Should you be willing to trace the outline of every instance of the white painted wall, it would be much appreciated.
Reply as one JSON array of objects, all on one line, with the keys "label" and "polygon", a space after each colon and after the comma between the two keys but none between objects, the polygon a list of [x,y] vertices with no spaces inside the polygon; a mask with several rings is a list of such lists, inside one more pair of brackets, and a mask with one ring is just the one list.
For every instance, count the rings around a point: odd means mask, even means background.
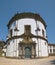
[{"label": "white painted wall", "polygon": [[[48,48],[49,54],[51,54],[55,53],[53,50],[54,48],[55,50],[55,46],[50,44],[49,46],[48,44]],[[51,48],[51,53],[50,51]]]},{"label": "white painted wall", "polygon": [[[37,35],[36,31],[35,31],[37,28],[36,24],[37,26],[38,24],[38,26],[40,30],[38,33],[39,36],[42,36],[42,28],[44,30],[45,34],[45,39],[46,37],[46,31],[44,26],[40,21],[30,18],[24,18],[22,19],[16,20],[15,23],[16,21],[16,26],[15,26],[14,27],[14,23],[12,24],[9,30],[10,32],[10,29],[13,29],[13,36],[20,35],[24,33],[24,25],[31,25],[31,33],[35,35]],[[15,27],[16,27],[18,27],[16,28],[20,31],[14,31]],[[37,24],[36,23],[37,21]]]},{"label": "white painted wall", "polygon": [[[13,30],[12,36],[16,36],[20,35],[24,33],[24,25],[31,25],[31,32],[32,34],[37,36],[37,33],[35,31],[37,28],[36,23],[36,21],[38,26],[39,26],[40,31],[38,31],[38,35],[43,37],[42,32],[42,28],[44,31],[45,37],[46,39],[46,31],[44,26],[41,22],[37,20],[37,22],[35,19],[29,18],[24,18],[22,19],[16,20],[16,26],[13,25],[13,23],[11,26],[8,32],[10,31],[10,29],[14,29]],[[39,39],[37,40],[36,38],[32,38],[32,40],[36,42],[36,54],[38,58],[38,54],[39,52],[39,57],[44,56],[48,56],[48,50],[47,45],[48,47],[47,43],[48,44],[45,40],[41,39]],[[6,57],[7,56],[14,57],[18,57],[19,53],[19,48],[18,50],[19,44],[18,43],[23,40],[21,39],[13,39],[15,40],[10,40],[10,44],[8,45],[7,45]],[[18,27],[16,28],[20,31],[14,31],[15,27]],[[7,43],[8,44],[9,40]],[[10,34],[10,33],[9,32],[9,34]],[[46,44],[45,45],[45,43],[46,43]],[[38,46],[39,46],[39,47],[38,48]]]}]

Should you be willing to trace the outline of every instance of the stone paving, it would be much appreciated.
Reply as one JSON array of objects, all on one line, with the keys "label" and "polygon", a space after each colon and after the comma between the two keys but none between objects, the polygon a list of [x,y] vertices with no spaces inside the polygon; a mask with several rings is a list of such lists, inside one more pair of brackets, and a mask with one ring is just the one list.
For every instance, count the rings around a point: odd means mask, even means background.
[{"label": "stone paving", "polygon": [[55,56],[51,56],[51,57],[39,59],[10,59],[2,57],[0,57],[0,65],[55,65]]}]

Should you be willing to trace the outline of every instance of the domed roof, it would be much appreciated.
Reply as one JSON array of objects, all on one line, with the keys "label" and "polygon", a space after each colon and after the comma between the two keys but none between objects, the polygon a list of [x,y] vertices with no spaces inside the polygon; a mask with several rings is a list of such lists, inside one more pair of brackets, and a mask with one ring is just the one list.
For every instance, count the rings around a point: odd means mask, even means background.
[{"label": "domed roof", "polygon": [[9,22],[7,26],[8,26],[9,29],[10,24],[11,24],[16,20],[23,18],[34,18],[35,20],[39,20],[42,24],[43,22],[43,24],[45,27],[46,29],[46,25],[47,26],[45,22],[41,17],[39,14],[32,13],[28,12],[29,13],[18,13],[13,16]]}]

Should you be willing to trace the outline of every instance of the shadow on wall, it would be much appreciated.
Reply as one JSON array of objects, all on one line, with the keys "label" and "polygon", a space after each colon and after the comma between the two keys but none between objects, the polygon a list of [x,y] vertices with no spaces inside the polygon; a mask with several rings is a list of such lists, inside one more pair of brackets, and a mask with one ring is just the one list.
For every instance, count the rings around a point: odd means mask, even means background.
[{"label": "shadow on wall", "polygon": [[55,65],[55,60],[52,60],[49,62],[53,65]]}]

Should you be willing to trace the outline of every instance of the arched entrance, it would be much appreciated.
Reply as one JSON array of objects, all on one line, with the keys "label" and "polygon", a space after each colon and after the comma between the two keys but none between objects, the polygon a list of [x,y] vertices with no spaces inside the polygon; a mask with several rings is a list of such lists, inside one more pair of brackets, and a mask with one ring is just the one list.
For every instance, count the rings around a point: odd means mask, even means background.
[{"label": "arched entrance", "polygon": [[25,58],[31,58],[31,48],[30,47],[26,47],[25,50]]}]

